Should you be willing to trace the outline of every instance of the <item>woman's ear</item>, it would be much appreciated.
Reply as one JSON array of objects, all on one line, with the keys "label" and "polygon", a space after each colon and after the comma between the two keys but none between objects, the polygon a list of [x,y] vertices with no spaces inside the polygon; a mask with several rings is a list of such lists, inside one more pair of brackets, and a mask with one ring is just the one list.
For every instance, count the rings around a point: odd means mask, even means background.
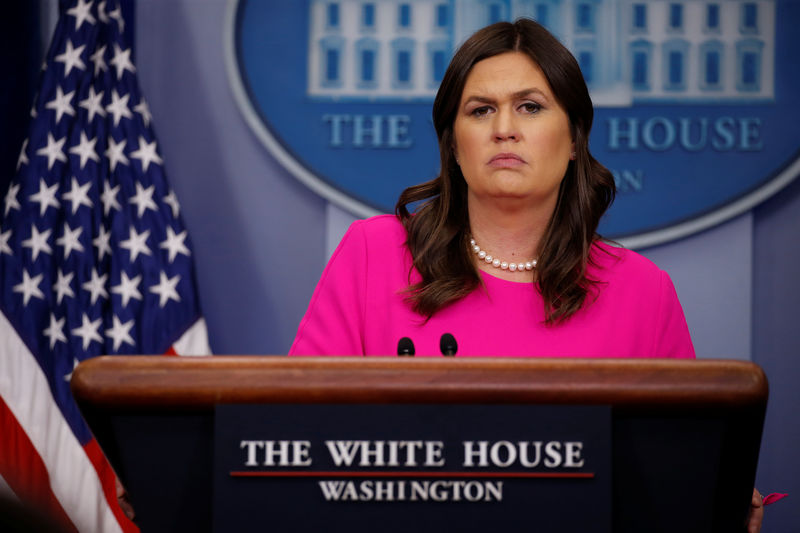
[{"label": "woman's ear", "polygon": [[571,147],[570,160],[575,160],[576,158],[576,146],[574,140],[571,144]]}]

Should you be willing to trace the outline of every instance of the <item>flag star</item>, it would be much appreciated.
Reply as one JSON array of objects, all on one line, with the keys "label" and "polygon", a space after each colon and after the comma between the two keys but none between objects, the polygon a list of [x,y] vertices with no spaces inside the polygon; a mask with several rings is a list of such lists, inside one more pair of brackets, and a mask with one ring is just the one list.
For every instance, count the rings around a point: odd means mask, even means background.
[{"label": "flag star", "polygon": [[44,216],[46,211],[49,206],[53,206],[55,208],[59,208],[60,204],[56,197],[56,192],[59,186],[57,183],[49,187],[43,178],[40,178],[40,185],[39,192],[32,194],[29,198],[31,202],[40,202],[40,216]]},{"label": "flag star", "polygon": [[82,325],[78,328],[73,329],[72,333],[77,336],[82,337],[83,341],[82,342],[83,350],[86,350],[92,341],[97,341],[98,343],[102,343],[102,337],[99,335],[98,330],[102,322],[102,318],[99,318],[94,321],[90,321],[86,313],[83,313],[82,318]]},{"label": "flag star", "polygon": [[65,375],[63,380],[67,382],[71,381],[71,378],[74,372],[74,370],[80,363],[79,359],[75,356],[73,359],[73,364],[72,371]]},{"label": "flag star", "polygon": [[119,33],[122,34],[124,30],[124,20],[122,16],[121,7],[118,5],[116,9],[112,11],[107,13],[109,17],[114,19],[117,21],[119,28]]},{"label": "flag star", "polygon": [[88,114],[88,121],[91,122],[96,114],[102,117],[106,116],[106,112],[101,102],[104,94],[104,90],[96,94],[94,87],[90,85],[89,94],[86,99],[79,102],[79,106],[87,110]]},{"label": "flag star", "polygon": [[112,103],[106,106],[106,111],[114,116],[113,123],[115,127],[118,125],[122,117],[131,119],[133,115],[128,107],[128,101],[131,94],[127,94],[123,97],[120,97],[115,88],[112,92]]},{"label": "flag star", "polygon": [[27,148],[29,140],[30,139],[26,138],[23,143],[23,145],[19,155],[16,170],[18,170],[22,164],[28,164],[29,160],[27,154]]},{"label": "flag star", "polygon": [[122,271],[119,285],[112,286],[111,292],[120,295],[122,299],[122,306],[126,307],[130,299],[134,298],[138,300],[142,300],[142,296],[138,288],[139,282],[140,284],[142,277],[140,274],[132,279],[129,278],[125,271]]},{"label": "flag star", "polygon": [[86,136],[85,132],[81,131],[79,144],[74,146],[69,149],[69,153],[79,155],[80,159],[80,168],[83,169],[90,158],[99,164],[99,157],[95,149],[97,141],[96,137],[90,140]]},{"label": "flag star", "polygon": [[104,206],[104,215],[107,216],[112,208],[121,211],[121,207],[117,200],[117,195],[121,185],[117,185],[112,188],[108,180],[106,180],[104,189],[101,195],[101,200]]},{"label": "flag star", "polygon": [[62,195],[63,199],[71,202],[72,206],[72,214],[75,214],[80,206],[84,205],[90,208],[94,205],[89,197],[88,193],[91,186],[91,181],[87,181],[87,183],[80,185],[74,176],[71,181],[72,186],[71,190]]},{"label": "flag star", "polygon": [[136,194],[130,198],[129,203],[137,205],[137,215],[141,218],[145,211],[149,209],[156,211],[158,209],[156,204],[152,197],[156,187],[153,185],[145,189],[138,180],[135,185],[136,187]]},{"label": "flag star", "polygon": [[106,230],[101,224],[98,236],[92,241],[93,245],[97,248],[98,254],[98,260],[102,260],[106,252],[110,257],[112,254],[112,250],[110,246],[110,232]]},{"label": "flag star", "polygon": [[118,143],[115,142],[113,138],[109,136],[108,141],[108,147],[105,152],[105,156],[108,158],[111,172],[115,171],[116,166],[120,163],[125,165],[129,165],[129,161],[123,150],[128,140],[124,139]]},{"label": "flag star", "polygon": [[174,191],[170,190],[169,194],[163,197],[163,202],[167,204],[171,207],[174,219],[178,217],[180,210],[180,205]]},{"label": "flag star", "polygon": [[6,194],[4,202],[5,207],[4,211],[4,215],[7,215],[10,210],[14,208],[19,210],[21,207],[18,201],[17,196],[20,187],[20,183],[15,183],[10,186]]},{"label": "flag star", "polygon": [[38,286],[42,279],[43,275],[41,273],[31,278],[26,270],[23,270],[23,281],[13,287],[13,292],[23,293],[23,305],[26,306],[31,298],[34,297],[44,300],[44,296]]},{"label": "flag star", "polygon": [[147,143],[143,136],[139,136],[139,149],[131,153],[130,156],[140,160],[143,168],[143,171],[146,172],[151,162],[158,164],[162,164],[163,162],[162,158],[157,153],[157,141],[153,140],[151,143]]},{"label": "flag star", "polygon": [[49,340],[50,349],[52,350],[57,342],[67,342],[67,338],[64,334],[63,329],[65,323],[65,319],[63,316],[59,321],[52,312],[50,315],[50,322],[49,327],[44,330],[43,333]]},{"label": "flag star", "polygon": [[[104,56],[107,47],[108,46],[104,45],[96,49],[95,53],[90,56],[91,61],[94,63],[94,76],[97,77],[100,71],[104,71],[108,69],[107,65],[105,61]],[[102,11],[98,10],[99,15]],[[102,15],[101,18],[102,21]]]},{"label": "flag star", "polygon": [[106,13],[106,0],[102,0],[98,5],[98,17],[102,23],[108,23],[110,19],[108,17]]},{"label": "flag star", "polygon": [[177,236],[171,226],[167,226],[166,230],[167,232],[167,239],[160,243],[160,248],[168,250],[169,262],[172,263],[179,252],[190,257],[190,250],[185,246],[184,242],[187,236],[187,231],[185,230],[180,233]]},{"label": "flag star", "polygon": [[82,45],[77,48],[73,47],[71,40],[67,41],[65,52],[55,57],[55,61],[62,62],[65,66],[65,70],[64,77],[68,76],[73,67],[77,68],[81,70],[85,69],[85,64],[80,58],[81,55],[86,45]]},{"label": "flag star", "polygon": [[45,104],[45,108],[55,110],[56,114],[56,122],[57,124],[65,113],[71,116],[75,116],[75,111],[71,103],[71,101],[75,91],[64,94],[60,86],[57,86],[55,98]]},{"label": "flag star", "polygon": [[113,351],[118,351],[123,342],[132,346],[135,346],[134,341],[130,334],[130,332],[136,320],[132,319],[123,324],[115,314],[113,317],[113,327],[106,330],[104,335],[113,340]]},{"label": "flag star", "polygon": [[150,234],[150,230],[147,230],[140,234],[136,230],[133,226],[130,226],[129,239],[121,242],[120,247],[130,250],[131,257],[130,261],[132,262],[136,260],[137,256],[141,253],[145,255],[152,255],[150,250],[146,243],[146,241]]},{"label": "flag star", "polygon": [[116,67],[117,79],[121,79],[125,69],[135,74],[136,70],[130,58],[131,49],[122,50],[115,42],[114,44],[114,56],[109,63]]},{"label": "flag star", "polygon": [[74,7],[66,11],[66,13],[75,17],[76,17],[76,22],[75,31],[79,30],[84,21],[94,25],[96,21],[94,17],[90,12],[92,5],[92,0],[78,0],[78,4]]},{"label": "flag star", "polygon": [[40,233],[35,224],[31,224],[31,238],[22,241],[22,247],[31,248],[32,258],[35,262],[40,252],[51,254],[52,250],[50,246],[47,242],[52,231],[50,228]]},{"label": "flag star", "polygon": [[152,118],[151,111],[150,113],[149,107],[144,98],[142,97],[139,103],[133,109],[141,115],[145,127],[149,127],[149,124]]},{"label": "flag star", "polygon": [[72,251],[75,250],[79,252],[83,252],[84,248],[79,239],[80,235],[83,231],[83,227],[79,226],[74,230],[70,228],[69,224],[65,224],[64,232],[63,236],[56,240],[56,244],[60,245],[64,247],[64,256],[65,260],[68,259]]},{"label": "flag star", "polygon": [[91,296],[90,300],[93,305],[99,297],[108,298],[108,294],[105,288],[105,284],[108,277],[105,273],[101,276],[99,276],[96,269],[92,269],[90,280],[82,284],[82,288],[90,292]]},{"label": "flag star", "polygon": [[48,159],[48,171],[52,169],[55,159],[65,163],[67,162],[67,157],[63,151],[63,146],[66,141],[66,136],[56,141],[53,137],[52,133],[48,133],[48,140],[46,146],[37,150],[36,155],[46,156]]},{"label": "flag star", "polygon": [[12,233],[12,229],[9,229],[4,232],[0,232],[0,253],[5,253],[9,255],[13,255],[13,251],[8,244],[10,238]]},{"label": "flag star", "polygon": [[58,278],[56,282],[53,286],[53,289],[56,293],[56,298],[57,304],[60,304],[64,296],[73,297],[75,296],[74,292],[70,286],[74,276],[74,272],[70,272],[65,274],[59,269],[57,273]]},{"label": "flag star", "polygon": [[176,275],[172,278],[168,278],[165,272],[161,270],[159,284],[151,286],[149,290],[153,293],[159,295],[159,307],[163,308],[170,299],[179,302],[181,301],[180,297],[176,290],[176,286],[180,280],[180,275]]}]

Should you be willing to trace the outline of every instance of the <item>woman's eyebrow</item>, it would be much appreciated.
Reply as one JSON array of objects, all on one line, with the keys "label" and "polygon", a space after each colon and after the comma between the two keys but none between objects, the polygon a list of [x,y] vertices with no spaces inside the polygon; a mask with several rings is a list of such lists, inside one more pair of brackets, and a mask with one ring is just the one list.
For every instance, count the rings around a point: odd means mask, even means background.
[{"label": "woman's eyebrow", "polygon": [[[515,92],[510,95],[511,99],[514,100],[536,95],[546,99],[548,99],[548,95],[538,88],[527,88]],[[497,98],[477,94],[468,96],[464,103],[466,104],[474,101],[482,103],[495,103]]]}]

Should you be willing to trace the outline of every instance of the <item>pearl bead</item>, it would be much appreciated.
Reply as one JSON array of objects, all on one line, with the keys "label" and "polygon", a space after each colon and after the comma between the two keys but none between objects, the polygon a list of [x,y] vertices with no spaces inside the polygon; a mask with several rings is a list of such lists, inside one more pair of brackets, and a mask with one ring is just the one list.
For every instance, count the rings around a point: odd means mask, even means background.
[{"label": "pearl bead", "polygon": [[511,263],[495,258],[479,247],[474,239],[470,239],[469,243],[472,250],[478,257],[494,267],[513,272],[526,270],[531,271],[536,267],[537,263],[536,259],[526,262]]}]

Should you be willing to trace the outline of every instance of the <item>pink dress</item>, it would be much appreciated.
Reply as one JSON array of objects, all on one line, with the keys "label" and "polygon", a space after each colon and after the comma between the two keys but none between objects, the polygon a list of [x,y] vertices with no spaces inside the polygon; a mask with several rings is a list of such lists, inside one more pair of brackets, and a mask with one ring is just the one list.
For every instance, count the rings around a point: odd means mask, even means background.
[{"label": "pink dress", "polygon": [[[673,285],[668,275],[645,258],[633,252],[601,243],[596,244],[592,252],[597,266],[588,266],[589,277],[603,281],[597,287],[596,298],[589,296],[584,307],[561,325],[545,326],[543,300],[532,283],[506,281],[481,272],[483,284],[466,297],[439,311],[427,322],[404,301],[404,291],[409,284],[411,257],[405,245],[405,230],[396,216],[384,215],[353,223],[331,258],[314,293],[290,351],[289,355],[397,355],[398,340],[404,337],[412,339],[417,356],[441,356],[440,339],[444,333],[452,333],[458,344],[457,356],[584,357],[654,357],[694,358],[694,351],[685,319]],[[416,270],[411,270],[411,283],[420,279]]]}]

